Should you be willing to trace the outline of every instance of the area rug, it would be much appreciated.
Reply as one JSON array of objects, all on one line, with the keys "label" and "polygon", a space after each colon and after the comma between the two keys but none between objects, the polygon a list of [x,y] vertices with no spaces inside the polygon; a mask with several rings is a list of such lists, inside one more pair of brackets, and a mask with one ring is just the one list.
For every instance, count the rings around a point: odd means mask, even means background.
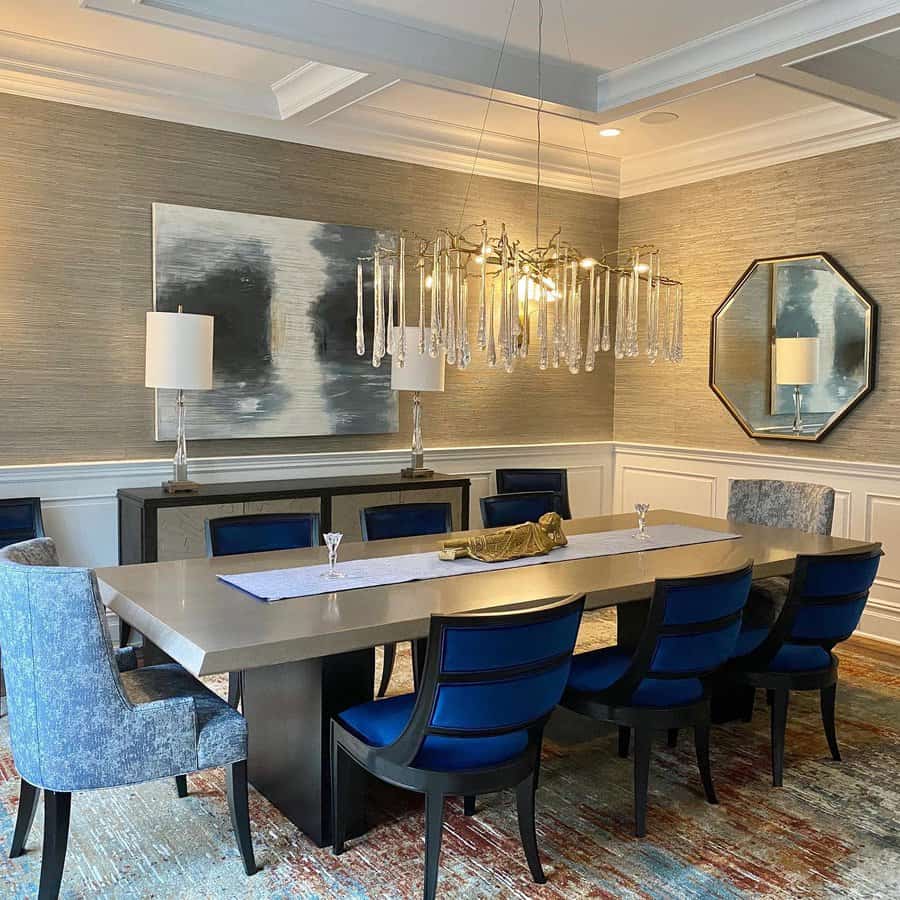
[{"label": "area rug", "polygon": [[[784,788],[771,788],[767,709],[760,695],[753,723],[715,727],[711,759],[720,804],[713,808],[704,801],[689,734],[682,734],[677,749],[668,749],[661,734],[652,759],[647,838],[632,836],[632,762],[616,757],[614,730],[597,725],[580,744],[546,743],[538,805],[539,844],[549,882],[541,887],[531,882],[519,841],[512,793],[479,798],[476,816],[464,818],[460,800],[448,801],[438,894],[448,898],[739,898],[900,897],[900,663],[857,649],[842,648],[837,730],[845,761],[833,763],[827,751],[815,694],[791,697]],[[419,797],[386,788],[373,789],[368,806],[372,829],[337,858],[310,842],[257,793],[251,793],[251,812],[259,874],[246,879],[231,833],[220,770],[189,777],[190,796],[179,801],[172,780],[73,796],[71,836],[62,892],[64,898],[415,898],[421,895],[423,870],[423,805]],[[6,858],[15,818],[18,789],[5,718],[0,721],[0,895],[12,898],[36,898],[40,861],[42,814],[39,810],[25,856],[13,861]],[[613,642],[614,613],[586,616],[580,650]],[[408,654],[400,653],[391,692],[409,690]],[[223,677],[208,682],[224,694]]]}]

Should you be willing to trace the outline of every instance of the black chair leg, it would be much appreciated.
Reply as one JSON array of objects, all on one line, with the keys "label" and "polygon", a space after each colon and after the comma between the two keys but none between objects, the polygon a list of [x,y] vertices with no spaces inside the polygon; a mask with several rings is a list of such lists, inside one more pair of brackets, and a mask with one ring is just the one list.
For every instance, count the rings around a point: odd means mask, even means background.
[{"label": "black chair leg", "polygon": [[349,774],[348,769],[354,762],[334,739],[331,748],[331,783],[332,787],[331,810],[333,854],[338,855],[344,852],[346,835],[347,804],[348,796],[347,785]]},{"label": "black chair leg", "polygon": [[752,723],[755,704],[756,690],[751,687],[746,687],[743,692],[743,696],[741,702],[743,709],[741,720],[746,723]]},{"label": "black chair leg", "polygon": [[476,795],[466,795],[464,798],[464,816],[474,816],[476,809]]},{"label": "black chair leg", "polygon": [[820,705],[823,724],[830,751],[834,760],[840,761],[841,757],[836,735],[835,720],[836,684],[820,690]]},{"label": "black chair leg", "polygon": [[20,796],[14,833],[9,853],[9,858],[15,858],[20,856],[24,853],[25,847],[33,822],[40,793],[40,790],[21,778],[20,787]]},{"label": "black chair leg", "polygon": [[65,863],[70,817],[71,793],[44,790],[44,832],[41,869],[38,896],[39,900],[54,900],[58,897]]},{"label": "black chair leg", "polygon": [[434,900],[436,892],[442,836],[444,801],[443,795],[438,793],[427,793],[426,798],[426,808],[425,823],[426,827],[425,846],[425,863],[424,900]]},{"label": "black chair leg", "polygon": [[629,727],[620,725],[618,728],[618,756],[623,759],[628,757],[631,731]]},{"label": "black chair leg", "polygon": [[185,774],[175,776],[177,794],[180,799],[188,796],[187,778]]},{"label": "black chair leg", "polygon": [[708,722],[695,725],[695,746],[698,765],[707,801],[711,804],[717,804],[718,802],[713,783],[710,762],[710,726]]},{"label": "black chair leg", "polygon": [[675,728],[667,730],[667,746],[670,748],[676,748],[677,746],[679,729]]},{"label": "black chair leg", "polygon": [[124,647],[128,645],[131,639],[131,625],[120,618],[119,623],[119,643],[120,647]]},{"label": "black chair leg", "polygon": [[771,751],[773,786],[780,787],[783,783],[783,773],[787,716],[789,692],[786,688],[772,692],[772,701],[770,709],[771,715]]},{"label": "black chair leg", "polygon": [[394,669],[396,656],[396,643],[384,644],[383,651],[383,657],[382,674],[377,695],[380,698],[385,696]]},{"label": "black chair leg", "polygon": [[530,775],[517,786],[517,811],[520,836],[522,844],[532,877],[535,883],[542,884],[546,882],[546,878],[542,868],[538,849],[535,822],[536,772]]},{"label": "black chair leg", "polygon": [[247,761],[243,760],[226,766],[226,782],[227,796],[232,825],[246,873],[249,877],[259,871],[255,861],[249,819],[247,771]]},{"label": "black chair leg", "polygon": [[634,792],[635,814],[635,836],[644,837],[646,833],[646,816],[648,796],[649,769],[650,763],[652,732],[646,728],[635,728],[634,755]]},{"label": "black chair leg", "polygon": [[242,704],[243,682],[243,673],[239,671],[229,673],[228,690],[228,696],[227,701],[234,709],[238,709]]}]

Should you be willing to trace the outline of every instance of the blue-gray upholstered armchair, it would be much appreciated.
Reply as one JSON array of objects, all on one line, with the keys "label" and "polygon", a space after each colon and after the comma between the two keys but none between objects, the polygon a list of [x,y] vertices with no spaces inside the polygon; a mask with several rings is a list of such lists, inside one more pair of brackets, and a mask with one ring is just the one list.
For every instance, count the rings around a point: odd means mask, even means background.
[{"label": "blue-gray upholstered armchair", "polygon": [[137,669],[132,647],[115,654],[108,634],[96,579],[91,569],[60,567],[53,540],[41,538],[0,548],[0,643],[3,647],[12,751],[21,780],[21,795],[10,857],[23,854],[41,789],[44,793],[44,838],[39,898],[57,897],[66,858],[71,792],[118,786],[175,776],[180,797],[186,794],[186,773],[224,765],[231,819],[246,872],[252,875],[256,870],[249,826],[246,759],[248,725],[243,717],[175,663]]}]

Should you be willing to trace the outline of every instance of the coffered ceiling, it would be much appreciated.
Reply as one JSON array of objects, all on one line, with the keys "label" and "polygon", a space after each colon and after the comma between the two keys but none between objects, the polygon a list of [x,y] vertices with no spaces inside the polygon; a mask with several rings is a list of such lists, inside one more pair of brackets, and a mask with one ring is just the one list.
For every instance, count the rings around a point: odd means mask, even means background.
[{"label": "coffered ceiling", "polygon": [[[900,0],[633,0],[600,4],[594,0],[545,0],[540,94],[537,76],[538,0],[447,0],[256,0],[32,0],[0,4],[0,90],[469,172],[480,139],[479,173],[531,182],[536,177],[536,107],[542,95],[542,183],[610,195],[627,195],[900,135]],[[604,138],[599,131],[615,128],[620,134]]]}]

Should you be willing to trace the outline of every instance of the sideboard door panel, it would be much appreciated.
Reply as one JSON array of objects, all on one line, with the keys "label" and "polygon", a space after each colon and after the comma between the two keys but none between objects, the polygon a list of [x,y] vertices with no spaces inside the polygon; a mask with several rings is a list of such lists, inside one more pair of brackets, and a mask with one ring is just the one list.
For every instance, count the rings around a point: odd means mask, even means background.
[{"label": "sideboard door panel", "polygon": [[205,519],[223,516],[240,515],[244,512],[244,503],[223,504],[196,506],[164,507],[157,511],[158,542],[158,562],[192,558],[201,558],[206,556],[204,525]]}]

